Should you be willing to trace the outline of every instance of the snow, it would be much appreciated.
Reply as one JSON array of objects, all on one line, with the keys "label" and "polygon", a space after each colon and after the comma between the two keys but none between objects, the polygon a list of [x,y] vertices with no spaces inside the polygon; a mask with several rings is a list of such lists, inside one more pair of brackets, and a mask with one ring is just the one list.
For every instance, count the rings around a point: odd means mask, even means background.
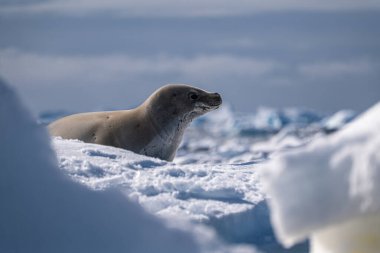
[{"label": "snow", "polygon": [[[58,138],[49,139],[43,125],[67,113],[66,111],[41,113],[38,125],[19,102],[12,90],[0,82],[0,159],[1,163],[0,194],[2,205],[0,211],[0,251],[77,252],[237,252],[306,252],[308,248],[307,238],[311,238],[311,250],[316,251],[343,228],[330,227],[331,224],[343,224],[345,228],[360,228],[364,231],[372,224],[376,225],[379,203],[379,155],[374,151],[379,150],[379,104],[354,122],[355,114],[347,110],[328,115],[300,108],[280,109],[260,108],[253,114],[236,113],[228,105],[193,122],[188,130],[173,162],[169,162],[136,154],[126,150]],[[340,233],[343,241],[355,235]],[[287,246],[302,243],[289,249],[282,248],[279,241]]]},{"label": "snow", "polygon": [[[279,154],[266,164],[262,170],[267,191],[270,196],[271,217],[277,236],[284,245],[289,246],[312,235],[312,252],[330,252],[325,249],[321,251],[325,244],[335,248],[331,252],[352,252],[356,249],[360,249],[360,252],[378,252],[380,237],[380,228],[379,224],[380,214],[380,155],[380,103],[378,103],[354,121],[334,134],[317,138],[308,145],[301,149],[296,149]],[[360,240],[368,242],[367,246],[372,249],[367,251],[362,247],[356,248]],[[369,244],[370,238],[378,243]]]},{"label": "snow", "polygon": [[152,212],[158,214],[168,214],[179,217],[186,217],[201,221],[211,216],[219,217],[232,212],[242,212],[252,207],[264,199],[259,184],[257,174],[250,166],[236,166],[232,165],[226,166],[206,164],[201,164],[197,166],[187,164],[181,165],[135,154],[130,151],[97,145],[65,140],[57,138],[53,142],[59,158],[60,167],[68,172],[72,177],[94,189],[105,189],[111,187],[118,187],[122,189],[132,198],[137,200],[145,206]]},{"label": "snow", "polygon": [[[94,191],[72,181],[59,170],[55,155],[50,146],[50,140],[45,130],[39,126],[20,103],[13,90],[0,81],[0,159],[1,163],[0,194],[1,203],[0,216],[0,252],[145,252],[256,252],[252,247],[229,247],[217,240],[211,230],[184,222],[180,223],[181,229],[175,228],[173,224],[168,224],[144,211],[139,205],[128,200],[125,196],[115,189],[100,191]],[[140,157],[131,168],[154,167],[163,162],[147,159]],[[107,157],[109,151],[86,149],[82,154],[112,160],[113,156]],[[82,167],[88,169],[83,172],[98,178],[101,174],[102,169],[93,166],[88,162]]]}]

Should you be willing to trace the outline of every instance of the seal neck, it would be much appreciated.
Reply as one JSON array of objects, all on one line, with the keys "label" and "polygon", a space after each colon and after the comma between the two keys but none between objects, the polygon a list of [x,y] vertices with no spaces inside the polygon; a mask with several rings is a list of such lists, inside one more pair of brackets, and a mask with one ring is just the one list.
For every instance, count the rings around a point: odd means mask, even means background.
[{"label": "seal neck", "polygon": [[147,112],[147,116],[148,116],[151,123],[156,132],[163,138],[174,138],[178,136],[178,135],[182,135],[184,130],[188,126],[191,121],[189,118],[184,115],[179,115],[168,117],[167,114],[161,114],[155,110],[151,110]]},{"label": "seal neck", "polygon": [[143,148],[140,152],[142,154],[170,161],[172,161],[181,142],[185,130],[187,126],[191,120],[188,120],[187,117],[182,118],[177,116],[168,117],[168,116],[165,112],[157,111],[157,107],[147,105],[141,106],[140,110],[144,110],[143,115],[145,122],[149,122],[150,127],[151,127],[154,134],[149,137],[150,138],[147,144]]},{"label": "seal neck", "polygon": [[154,104],[147,101],[142,106],[145,110],[145,116],[151,124],[153,128],[156,133],[161,139],[169,141],[173,143],[177,143],[178,145],[182,138],[185,129],[191,122],[194,117],[191,113],[183,114],[175,114],[170,110],[173,108],[167,108],[160,106],[155,106]]}]

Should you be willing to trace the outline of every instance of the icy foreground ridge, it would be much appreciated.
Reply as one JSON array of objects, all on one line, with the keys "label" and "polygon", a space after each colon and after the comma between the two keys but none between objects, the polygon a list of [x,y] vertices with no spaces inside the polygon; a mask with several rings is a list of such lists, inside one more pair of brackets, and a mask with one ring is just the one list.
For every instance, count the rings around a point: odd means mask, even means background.
[{"label": "icy foreground ridge", "polygon": [[373,253],[379,252],[380,246],[380,117],[380,103],[378,103],[354,121],[335,134],[317,139],[310,145],[301,150],[294,150],[280,155],[267,164],[263,170],[267,190],[271,197],[270,202],[272,220],[279,239],[287,246],[311,236],[311,244],[312,252],[369,252]]},{"label": "icy foreground ridge", "polygon": [[0,81],[0,159],[1,163],[0,192],[1,205],[0,212],[0,252],[142,252],[249,252],[254,252],[252,248],[229,248],[217,242],[210,233],[206,230],[183,223],[188,233],[169,228],[156,218],[148,214],[136,204],[131,202],[123,195],[115,191],[92,191],[85,187],[70,180],[62,175],[56,164],[56,158],[49,144],[50,140],[45,130],[38,126],[22,106],[12,90]]}]

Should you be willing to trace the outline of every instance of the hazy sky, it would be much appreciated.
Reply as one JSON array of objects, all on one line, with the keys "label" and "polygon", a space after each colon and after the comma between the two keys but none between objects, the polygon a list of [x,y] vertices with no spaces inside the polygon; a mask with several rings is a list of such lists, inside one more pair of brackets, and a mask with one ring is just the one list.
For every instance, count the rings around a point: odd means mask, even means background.
[{"label": "hazy sky", "polygon": [[189,83],[208,90],[221,92],[225,100],[239,111],[253,111],[259,106],[284,107],[296,106],[307,107],[327,112],[348,108],[360,111],[380,100],[380,17],[380,1],[334,0],[297,1],[293,0],[185,1],[176,0],[138,1],[112,0],[107,1],[93,0],[50,0],[40,1],[0,0],[0,76],[15,86],[35,112],[50,110],[86,111],[108,108],[118,109],[129,108],[140,103],[156,88],[167,83]]}]

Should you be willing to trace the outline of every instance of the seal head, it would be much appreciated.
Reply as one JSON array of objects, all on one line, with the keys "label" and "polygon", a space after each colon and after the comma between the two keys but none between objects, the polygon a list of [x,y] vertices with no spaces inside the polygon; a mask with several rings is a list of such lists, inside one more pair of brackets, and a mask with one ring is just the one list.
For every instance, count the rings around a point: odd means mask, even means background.
[{"label": "seal head", "polygon": [[159,89],[148,98],[143,105],[146,109],[153,127],[157,133],[157,136],[139,152],[149,156],[159,157],[168,160],[173,160],[176,151],[181,141],[186,128],[193,119],[217,108],[222,104],[222,97],[217,93],[210,93],[200,89],[186,85],[167,85]]},{"label": "seal head", "polygon": [[191,122],[196,117],[218,108],[222,102],[221,96],[217,93],[209,93],[203,90],[186,85],[166,85],[155,92],[147,99],[143,105],[149,112],[153,122],[158,124],[162,127],[177,121],[181,121]]}]

